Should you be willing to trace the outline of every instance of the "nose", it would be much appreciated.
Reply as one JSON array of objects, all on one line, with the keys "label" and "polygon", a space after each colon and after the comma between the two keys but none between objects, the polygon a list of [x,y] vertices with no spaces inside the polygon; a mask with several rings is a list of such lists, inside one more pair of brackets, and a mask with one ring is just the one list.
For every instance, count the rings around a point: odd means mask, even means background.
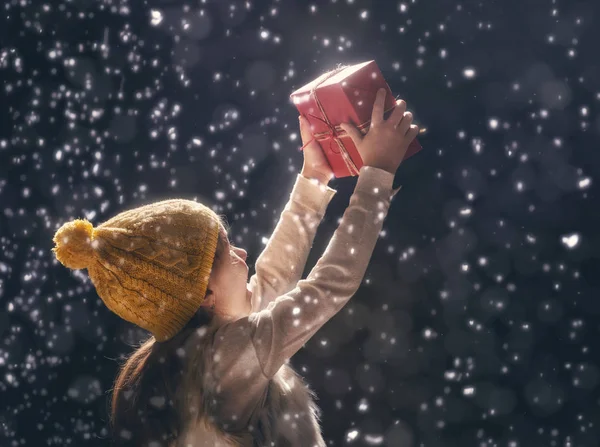
[{"label": "nose", "polygon": [[247,258],[247,251],[241,248],[235,247],[233,249],[236,254],[245,262]]}]

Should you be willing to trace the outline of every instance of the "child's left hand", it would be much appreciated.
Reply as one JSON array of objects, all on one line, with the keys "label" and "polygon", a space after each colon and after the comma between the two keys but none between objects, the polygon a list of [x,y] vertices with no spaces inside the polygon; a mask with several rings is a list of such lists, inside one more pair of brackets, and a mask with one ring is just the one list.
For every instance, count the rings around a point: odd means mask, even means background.
[{"label": "child's left hand", "polygon": [[314,138],[310,128],[310,124],[305,117],[299,115],[301,137],[303,146],[304,160],[302,171],[301,173],[304,177],[316,179],[322,183],[327,184],[334,175],[330,165],[321,148],[318,143]]}]

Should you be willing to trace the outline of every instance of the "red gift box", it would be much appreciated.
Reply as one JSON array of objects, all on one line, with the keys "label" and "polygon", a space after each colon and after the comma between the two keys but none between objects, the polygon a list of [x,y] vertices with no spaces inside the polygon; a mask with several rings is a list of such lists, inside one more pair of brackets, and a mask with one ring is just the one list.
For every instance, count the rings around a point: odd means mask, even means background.
[{"label": "red gift box", "polygon": [[[386,118],[396,106],[396,101],[377,64],[373,60],[352,66],[343,66],[324,74],[311,82],[293,92],[290,97],[297,109],[310,123],[314,138],[318,141],[326,156],[336,178],[351,176],[357,176],[364,163],[351,138],[338,125],[344,122],[351,122],[365,135],[369,129],[373,106],[379,88],[385,88],[387,92],[384,107]],[[423,149],[416,138],[409,146],[404,159],[408,158]]]}]

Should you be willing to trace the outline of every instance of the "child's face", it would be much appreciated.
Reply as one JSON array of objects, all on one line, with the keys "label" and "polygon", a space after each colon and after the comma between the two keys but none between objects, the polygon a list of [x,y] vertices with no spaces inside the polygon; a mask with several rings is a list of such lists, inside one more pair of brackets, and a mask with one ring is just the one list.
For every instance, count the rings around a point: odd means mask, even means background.
[{"label": "child's face", "polygon": [[215,312],[226,317],[238,319],[250,314],[251,310],[251,293],[247,288],[249,269],[246,263],[247,253],[244,249],[236,247],[230,243],[225,229],[221,227],[221,235],[227,243],[226,248],[219,258],[213,266],[209,283],[209,287],[215,294]]}]

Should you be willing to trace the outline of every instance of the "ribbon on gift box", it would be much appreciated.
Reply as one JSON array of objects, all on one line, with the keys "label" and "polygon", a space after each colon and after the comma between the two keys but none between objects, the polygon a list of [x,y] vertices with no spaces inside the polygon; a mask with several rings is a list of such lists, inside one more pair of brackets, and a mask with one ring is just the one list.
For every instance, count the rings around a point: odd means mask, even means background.
[{"label": "ribbon on gift box", "polygon": [[[359,175],[359,170],[349,154],[343,142],[340,138],[348,134],[339,126],[333,125],[330,121],[317,95],[316,91],[319,85],[347,67],[339,67],[326,74],[320,82],[313,86],[310,93],[313,97],[316,104],[323,118],[310,114],[312,117],[323,122],[330,130],[313,134],[313,138],[301,147],[301,151],[310,143],[315,140],[320,142],[329,140],[330,144],[329,148],[333,153],[340,154],[350,173],[355,176]],[[370,119],[356,126],[359,131],[364,134],[364,130],[370,126],[371,121]],[[339,148],[339,153],[334,150],[334,142]],[[383,112],[386,113],[396,108],[393,107]],[[367,90],[354,87],[352,87],[358,90]]]}]

